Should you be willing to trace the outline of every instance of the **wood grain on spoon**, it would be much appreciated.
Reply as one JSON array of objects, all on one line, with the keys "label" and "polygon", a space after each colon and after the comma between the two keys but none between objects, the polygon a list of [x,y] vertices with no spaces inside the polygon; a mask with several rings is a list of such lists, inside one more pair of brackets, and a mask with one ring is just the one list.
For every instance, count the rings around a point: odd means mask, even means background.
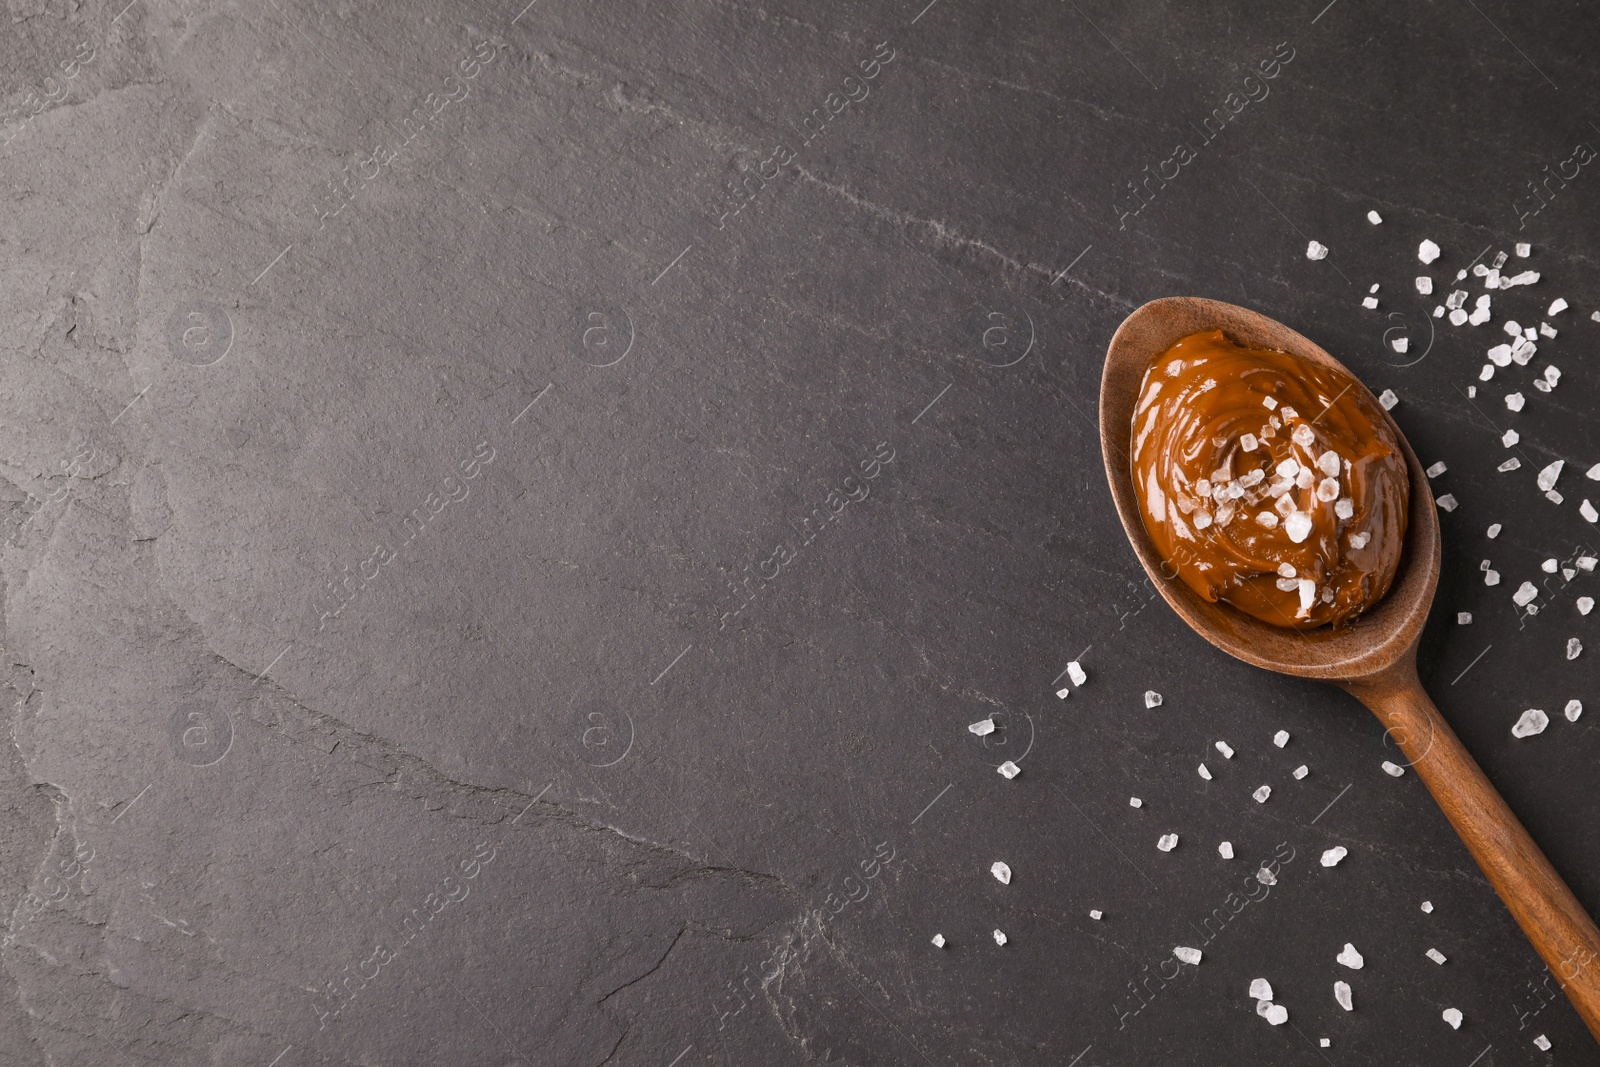
[{"label": "wood grain on spoon", "polygon": [[1146,303],[1123,322],[1110,343],[1102,378],[1099,430],[1109,484],[1123,527],[1141,563],[1166,601],[1202,637],[1237,658],[1271,671],[1334,682],[1362,701],[1384,724],[1594,1035],[1600,1041],[1600,932],[1432,703],[1416,675],[1416,650],[1438,581],[1440,558],[1438,518],[1426,475],[1402,433],[1394,427],[1410,468],[1410,523],[1400,569],[1386,597],[1353,624],[1337,629],[1298,631],[1271,626],[1221,603],[1207,602],[1172,574],[1145,531],[1130,473],[1129,452],[1132,416],[1146,366],[1179,339],[1200,331],[1220,329],[1238,344],[1283,351],[1349,372],[1320,347],[1277,321],[1240,307],[1200,298],[1167,298]]}]

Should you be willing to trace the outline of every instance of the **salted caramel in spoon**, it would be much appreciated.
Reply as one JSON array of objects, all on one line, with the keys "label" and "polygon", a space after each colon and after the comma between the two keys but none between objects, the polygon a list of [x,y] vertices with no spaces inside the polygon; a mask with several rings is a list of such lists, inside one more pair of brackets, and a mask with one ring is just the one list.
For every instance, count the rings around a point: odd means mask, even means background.
[{"label": "salted caramel in spoon", "polygon": [[1267,623],[1302,629],[1348,622],[1383,597],[1396,573],[1405,541],[1409,488],[1406,461],[1385,413],[1347,375],[1282,352],[1239,347],[1217,330],[1184,337],[1151,363],[1143,379],[1132,423],[1132,472],[1144,525],[1171,572],[1208,601],[1221,600]]}]

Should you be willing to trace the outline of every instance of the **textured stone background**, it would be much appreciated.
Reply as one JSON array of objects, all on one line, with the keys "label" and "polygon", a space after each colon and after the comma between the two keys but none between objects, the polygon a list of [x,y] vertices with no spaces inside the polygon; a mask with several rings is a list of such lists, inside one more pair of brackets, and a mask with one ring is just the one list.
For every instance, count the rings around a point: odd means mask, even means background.
[{"label": "textured stone background", "polygon": [[[0,1062],[9,1065],[618,1064],[1597,1064],[1596,1048],[1416,779],[1379,769],[1398,750],[1347,696],[1231,663],[1186,630],[1147,586],[1109,506],[1093,422],[1101,354],[1116,323],[1147,298],[1194,293],[1252,306],[1315,338],[1401,404],[1394,413],[1425,463],[1445,459],[1444,572],[1422,672],[1443,709],[1590,911],[1600,910],[1595,620],[1574,607],[1600,577],[1541,572],[1600,546],[1578,509],[1600,451],[1594,367],[1598,174],[1527,188],[1599,138],[1594,13],[1576,0],[1189,4],[1058,0],[747,4],[720,0],[364,3],[8,0],[0,32],[0,464],[7,723],[0,820]],[[1528,239],[1539,284],[1496,296],[1493,325],[1455,328],[1429,317],[1456,271]],[[1536,360],[1466,394],[1504,315],[1535,323],[1556,295],[1572,302]],[[1269,977],[1291,1025],[1268,1027],[1245,994],[1251,978]],[[1230,905],[1273,850],[1291,856],[1262,900]],[[1165,986],[1152,976],[1176,944],[1203,946],[1205,960]],[[1233,93],[1262,90],[1207,144],[1197,127]],[[1542,736],[1514,741],[1509,726],[1530,706],[1555,719]],[[1533,474],[1561,457],[1564,504],[1544,500]],[[1091,678],[1062,701],[1053,681],[1076,656]],[[1134,193],[1186,139],[1196,158]],[[1535,616],[1510,601],[1522,580],[1542,585]],[[1528,387],[1547,361],[1565,373],[1550,395]],[[1346,940],[1366,955],[1359,974],[1333,963]],[[985,745],[965,729],[988,714],[1001,726]],[[1425,236],[1445,249],[1429,270],[1414,255]],[[1333,1003],[1337,978],[1355,986],[1354,1013]],[[1572,697],[1594,708],[1575,724],[1556,713]],[[1276,78],[1244,81],[1277,52]]]}]

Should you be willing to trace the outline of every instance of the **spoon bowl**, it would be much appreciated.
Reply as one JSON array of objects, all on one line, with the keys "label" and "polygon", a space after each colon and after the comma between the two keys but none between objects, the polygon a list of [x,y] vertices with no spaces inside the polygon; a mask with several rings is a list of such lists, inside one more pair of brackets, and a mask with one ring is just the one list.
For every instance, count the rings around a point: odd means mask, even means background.
[{"label": "spoon bowl", "polygon": [[1422,689],[1416,670],[1417,645],[1437,587],[1440,565],[1440,528],[1426,474],[1398,426],[1384,413],[1406,457],[1410,487],[1406,540],[1396,576],[1384,598],[1344,626],[1302,630],[1275,627],[1221,602],[1207,602],[1178,577],[1154,546],[1140,514],[1130,459],[1133,414],[1145,372],[1151,362],[1184,336],[1219,329],[1234,343],[1282,351],[1343,373],[1363,389],[1356,377],[1315,343],[1278,322],[1242,307],[1200,298],[1178,297],[1153,300],[1134,311],[1118,328],[1109,345],[1100,388],[1099,427],[1103,457],[1113,499],[1126,534],[1157,591],[1200,636],[1236,658],[1274,672],[1334,682],[1373,710],[1438,804],[1598,1041],[1600,1037],[1600,932]]}]

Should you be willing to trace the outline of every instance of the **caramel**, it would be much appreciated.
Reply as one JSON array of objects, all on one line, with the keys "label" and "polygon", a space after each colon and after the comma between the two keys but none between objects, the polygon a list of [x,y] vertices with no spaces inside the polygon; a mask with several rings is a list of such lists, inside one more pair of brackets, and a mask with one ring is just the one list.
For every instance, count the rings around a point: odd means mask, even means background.
[{"label": "caramel", "polygon": [[1406,531],[1409,482],[1405,457],[1386,415],[1365,389],[1344,373],[1283,352],[1243,348],[1214,331],[1184,337],[1151,363],[1144,376],[1133,419],[1131,468],[1144,525],[1170,571],[1208,601],[1223,601],[1266,623],[1300,629],[1350,622],[1385,595],[1399,566]]}]

